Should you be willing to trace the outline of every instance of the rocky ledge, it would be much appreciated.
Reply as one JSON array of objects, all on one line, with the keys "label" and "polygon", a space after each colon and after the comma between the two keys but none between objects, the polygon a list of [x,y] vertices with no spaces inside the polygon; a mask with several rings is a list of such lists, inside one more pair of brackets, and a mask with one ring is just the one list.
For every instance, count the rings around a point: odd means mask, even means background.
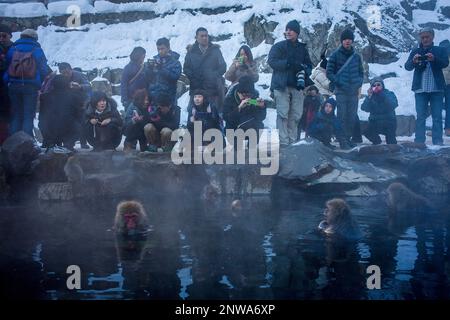
[{"label": "rocky ledge", "polygon": [[[424,193],[446,194],[449,190],[450,182],[450,147],[432,151],[422,144],[406,143],[395,145],[361,146],[347,152],[329,149],[316,140],[306,140],[280,150],[279,157],[279,171],[275,176],[261,175],[261,168],[268,165],[254,164],[175,165],[169,153],[125,153],[121,151],[87,152],[66,153],[42,152],[25,133],[19,132],[11,137],[4,143],[0,156],[0,197],[4,199],[12,196],[25,195],[43,200],[68,200],[76,198],[86,198],[147,193],[168,193],[175,194],[204,193],[206,189],[218,194],[234,195],[241,197],[248,195],[268,194],[277,190],[282,186],[310,193],[326,193],[338,195],[367,196],[374,196],[384,191],[388,185],[394,181],[403,181],[419,192]],[[270,160],[275,161],[277,154],[271,153]]]}]

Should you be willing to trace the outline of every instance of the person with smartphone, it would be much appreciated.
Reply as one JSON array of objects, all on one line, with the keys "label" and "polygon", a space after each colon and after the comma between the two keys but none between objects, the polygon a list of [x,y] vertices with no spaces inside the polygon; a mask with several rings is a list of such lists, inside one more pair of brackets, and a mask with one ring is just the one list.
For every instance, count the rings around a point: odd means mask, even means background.
[{"label": "person with smartphone", "polygon": [[224,105],[224,111],[223,115],[226,122],[226,129],[242,129],[245,131],[249,129],[259,130],[264,128],[263,122],[266,117],[266,109],[264,100],[259,98],[259,92],[255,89],[253,80],[250,76],[245,76],[240,79],[238,83],[231,88],[225,98]]},{"label": "person with smartphone", "polygon": [[255,83],[259,80],[259,77],[257,65],[253,59],[253,55],[249,46],[247,45],[242,45],[238,51],[234,60],[225,74],[225,79],[229,81],[233,84],[237,83],[241,77],[247,75],[251,77]]}]

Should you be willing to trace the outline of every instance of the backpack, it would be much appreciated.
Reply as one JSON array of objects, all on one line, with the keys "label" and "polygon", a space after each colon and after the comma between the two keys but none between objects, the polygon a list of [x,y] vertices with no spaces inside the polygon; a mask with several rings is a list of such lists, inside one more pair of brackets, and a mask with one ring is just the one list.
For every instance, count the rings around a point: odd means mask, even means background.
[{"label": "backpack", "polygon": [[10,77],[25,79],[34,79],[36,75],[37,66],[35,58],[33,56],[34,49],[30,52],[23,52],[16,50],[14,51],[9,68],[8,69],[8,73]]}]

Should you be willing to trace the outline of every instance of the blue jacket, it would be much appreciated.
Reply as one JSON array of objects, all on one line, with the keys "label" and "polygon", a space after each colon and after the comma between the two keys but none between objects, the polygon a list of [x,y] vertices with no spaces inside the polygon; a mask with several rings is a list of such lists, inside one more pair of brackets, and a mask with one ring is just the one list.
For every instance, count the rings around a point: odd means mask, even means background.
[{"label": "blue jacket", "polygon": [[383,86],[383,90],[377,94],[373,93],[371,97],[366,97],[362,105],[361,106],[361,110],[365,111],[370,113],[369,121],[381,121],[396,120],[395,109],[398,105],[398,101],[396,95],[391,91],[384,88],[384,83],[381,78],[376,78],[371,81],[371,85],[375,82],[381,82]]},{"label": "blue jacket", "polygon": [[[241,125],[248,122],[257,123],[259,127],[263,128],[263,122],[266,117],[266,108],[261,108],[257,106],[251,105],[248,106],[239,111],[238,106],[240,105],[241,101],[237,93],[237,85],[233,85],[235,86],[231,87],[225,98],[223,109],[223,117],[226,122],[226,129],[237,129]],[[255,99],[259,97],[259,94],[257,90],[255,90],[252,95],[252,99]]]},{"label": "blue jacket", "polygon": [[307,131],[308,135],[315,137],[320,137],[327,136],[331,138],[331,136],[335,135],[339,142],[344,141],[343,135],[343,131],[342,126],[339,120],[335,115],[334,111],[327,115],[322,107],[316,114]]},{"label": "blue jacket", "polygon": [[426,49],[421,45],[417,48],[413,49],[408,58],[405,64],[405,68],[408,72],[414,70],[412,89],[413,92],[422,88],[422,74],[425,69],[424,65],[414,64],[413,62],[413,58],[416,54],[423,55],[429,52],[433,53],[435,60],[431,62],[429,62],[431,66],[436,84],[439,90],[445,90],[446,85],[442,69],[446,68],[449,64],[448,54],[447,53],[446,48],[432,45],[431,47]]},{"label": "blue jacket", "polygon": [[273,45],[269,53],[268,59],[268,63],[273,70],[273,73],[271,83],[271,90],[284,90],[288,87],[296,87],[296,75],[300,70],[305,70],[307,75],[305,78],[306,82],[306,86],[313,84],[309,77],[312,70],[312,64],[306,44],[297,41],[294,45],[291,41],[284,40]]},{"label": "blue jacket", "polygon": [[136,75],[139,70],[141,69],[141,65],[139,65],[131,61],[125,67],[122,74],[121,81],[121,100],[124,105],[128,105],[133,99],[133,95],[136,90],[143,89],[147,89],[147,81],[146,74],[144,68],[142,70],[135,80],[131,83],[130,82]]},{"label": "blue jacket", "polygon": [[148,74],[148,79],[150,80],[149,91],[151,97],[155,98],[161,93],[165,93],[175,97],[177,88],[177,82],[181,75],[182,69],[181,64],[179,60],[180,55],[176,52],[170,51],[168,56],[163,58],[158,55],[153,56],[157,63],[155,67],[151,67],[147,70]]},{"label": "blue jacket", "polygon": [[21,38],[14,43],[8,51],[6,58],[7,62],[7,68],[9,68],[14,52],[17,50],[21,52],[29,52],[33,51],[33,54],[32,54],[36,61],[37,70],[36,71],[36,75],[34,79],[26,79],[16,78],[10,77],[7,71],[4,74],[3,80],[6,84],[15,83],[28,83],[40,88],[46,76],[51,72],[48,71],[52,70],[48,67],[46,57],[40,45],[36,40],[29,38]]},{"label": "blue jacket", "polygon": [[361,57],[358,53],[353,57],[351,62],[347,65],[345,69],[340,72],[337,77],[337,74],[347,61],[355,52],[352,46],[351,50],[343,49],[345,47],[341,46],[336,50],[334,51],[328,60],[326,71],[327,77],[330,81],[330,87],[331,91],[336,90],[336,94],[356,94],[363,83],[364,71]]}]

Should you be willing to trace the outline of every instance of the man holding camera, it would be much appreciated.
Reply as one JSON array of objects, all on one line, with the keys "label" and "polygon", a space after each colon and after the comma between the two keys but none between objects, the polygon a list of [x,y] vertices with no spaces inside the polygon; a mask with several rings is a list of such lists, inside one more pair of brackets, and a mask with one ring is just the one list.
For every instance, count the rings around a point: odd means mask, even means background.
[{"label": "man holding camera", "polygon": [[356,142],[360,142],[360,138],[355,135],[355,128],[359,129],[359,122],[358,113],[359,90],[363,83],[363,77],[364,71],[361,56],[355,51],[353,46],[354,38],[354,32],[350,29],[346,29],[341,34],[340,40],[342,45],[332,53],[327,64],[326,71],[327,76],[330,81],[330,90],[334,92],[336,96],[337,106],[337,117],[341,123],[347,140],[351,141],[349,146],[354,147]]},{"label": "man holding camera", "polygon": [[417,116],[416,123],[415,142],[421,143],[425,143],[425,129],[426,119],[428,115],[428,106],[431,106],[432,123],[432,141],[434,145],[443,145],[442,122],[442,115],[443,101],[445,86],[445,81],[442,69],[448,66],[449,62],[446,50],[442,47],[434,46],[434,29],[427,27],[421,30],[419,34],[420,38],[420,43],[419,47],[412,50],[405,65],[405,69],[409,71],[414,70],[412,89],[415,93],[416,109]]},{"label": "man holding camera", "polygon": [[312,69],[312,65],[306,44],[300,42],[298,38],[300,31],[300,25],[295,19],[286,24],[285,35],[286,40],[276,43],[271,49],[269,53],[268,62],[273,70],[271,85],[277,109],[277,129],[279,130],[280,144],[285,145],[297,142],[298,132],[298,125],[303,112],[303,99],[304,101],[303,88],[314,83],[309,78]]}]

